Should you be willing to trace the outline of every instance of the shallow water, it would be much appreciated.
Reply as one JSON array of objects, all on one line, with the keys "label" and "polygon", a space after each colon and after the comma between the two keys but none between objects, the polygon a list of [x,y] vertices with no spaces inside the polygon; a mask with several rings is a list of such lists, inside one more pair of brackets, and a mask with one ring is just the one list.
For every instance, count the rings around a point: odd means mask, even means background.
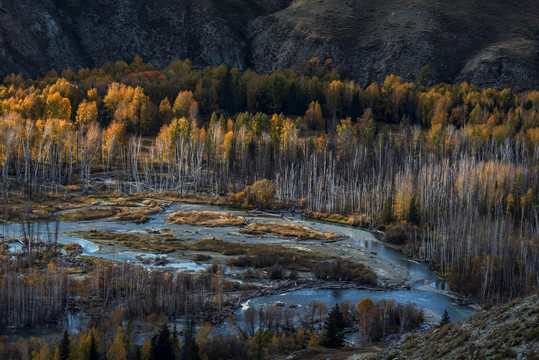
[{"label": "shallow water", "polygon": [[[295,291],[280,295],[251,299],[246,306],[262,306],[281,301],[288,305],[306,305],[312,300],[320,301],[331,307],[336,303],[347,301],[355,304],[365,297],[369,297],[374,300],[394,298],[399,303],[412,302],[440,316],[446,308],[453,322],[466,317],[475,312],[468,307],[457,305],[444,293],[449,289],[447,283],[443,281],[424,263],[412,262],[391,246],[377,239],[373,233],[360,228],[308,219],[296,214],[285,212],[286,217],[293,219],[293,223],[323,232],[332,232],[345,236],[336,246],[346,243],[347,248],[374,252],[371,256],[377,260],[390,263],[412,281],[412,289],[387,292],[349,289],[335,290],[317,290],[307,289]],[[154,254],[124,250],[112,252],[99,251],[99,247],[93,242],[65,233],[76,231],[87,231],[91,229],[102,231],[120,231],[147,234],[154,231],[171,232],[176,236],[186,240],[197,240],[213,237],[229,241],[292,244],[298,244],[295,240],[270,235],[260,236],[251,236],[238,233],[238,228],[233,226],[211,228],[186,225],[169,224],[165,221],[167,216],[177,211],[202,210],[225,211],[244,216],[250,221],[266,222],[289,223],[281,218],[254,216],[244,211],[229,209],[219,206],[178,203],[173,203],[170,207],[144,224],[137,224],[130,222],[118,222],[105,219],[70,223],[60,223],[58,242],[63,244],[70,243],[80,243],[83,254],[93,256],[138,264],[148,267],[165,268],[175,268],[193,271],[202,270],[210,266],[179,258],[173,254]],[[0,233],[6,237],[20,237],[22,232],[20,225],[8,225],[0,224]],[[157,256],[167,258],[170,262],[164,266],[144,265],[136,257],[152,258]],[[57,332],[60,336],[66,325],[70,330],[75,326],[80,326],[80,321],[69,321],[60,328],[49,327],[46,331]],[[33,329],[17,332],[23,336],[36,336],[26,332],[40,331]],[[40,231],[44,230],[45,226],[40,226]]]},{"label": "shallow water", "polygon": [[310,289],[303,289],[278,295],[274,295],[251,299],[243,304],[243,310],[250,306],[258,308],[273,305],[278,301],[284,303],[284,306],[297,305],[301,307],[308,305],[313,300],[324,303],[329,309],[336,304],[348,301],[355,306],[358,302],[367,297],[374,301],[395,299],[397,303],[403,303],[411,302],[416,304],[420,307],[429,310],[438,315],[442,315],[445,309],[448,311],[451,321],[458,321],[469,316],[475,312],[471,308],[458,305],[453,302],[446,295],[416,289],[408,290],[384,291],[377,291],[350,289],[338,289],[332,290],[324,289],[320,290]]}]

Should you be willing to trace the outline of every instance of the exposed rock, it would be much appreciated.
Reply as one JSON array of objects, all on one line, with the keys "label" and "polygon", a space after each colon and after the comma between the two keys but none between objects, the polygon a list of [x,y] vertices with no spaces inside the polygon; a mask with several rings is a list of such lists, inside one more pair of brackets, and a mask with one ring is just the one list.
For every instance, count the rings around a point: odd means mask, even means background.
[{"label": "exposed rock", "polygon": [[388,0],[379,3],[366,0],[186,0],[179,1],[157,0],[43,0],[38,2],[27,0],[0,0],[0,75],[16,72],[34,76],[42,75],[51,69],[94,67],[109,61],[122,60],[130,61],[137,55],[158,66],[167,66],[173,59],[190,58],[195,66],[218,65],[223,63],[243,69],[250,67],[262,72],[289,67],[296,68],[302,60],[317,57],[323,59],[332,58],[342,75],[364,82],[370,72],[375,80],[381,81],[390,73],[398,74],[409,81],[415,81],[419,68],[430,64],[432,81],[468,81],[484,87],[513,87],[517,90],[539,88],[538,52],[539,26],[536,2],[532,0],[508,1],[495,0],[487,2],[459,0],[447,2]]}]

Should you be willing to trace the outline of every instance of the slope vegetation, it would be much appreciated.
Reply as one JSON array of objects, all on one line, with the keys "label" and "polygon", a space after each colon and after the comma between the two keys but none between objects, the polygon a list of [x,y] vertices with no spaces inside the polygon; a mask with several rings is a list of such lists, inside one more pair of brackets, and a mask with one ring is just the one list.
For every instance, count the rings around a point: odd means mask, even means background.
[{"label": "slope vegetation", "polygon": [[502,306],[497,306],[486,312],[476,313],[468,319],[458,323],[451,323],[442,328],[418,336],[412,335],[405,338],[395,347],[380,354],[377,358],[384,359],[486,359],[500,358],[539,359],[539,295],[536,294]]},{"label": "slope vegetation", "polygon": [[149,0],[45,0],[37,2],[28,0],[13,1],[1,0],[0,7],[0,75],[21,71],[27,75],[41,75],[52,68],[61,69],[99,66],[108,61],[131,60],[137,55],[161,67],[178,58],[189,58],[198,66],[226,64],[243,69],[250,67],[265,73],[280,68],[297,67],[301,61],[316,56],[322,59],[332,58],[341,74],[363,82],[370,74],[374,80],[381,80],[390,73],[401,75],[406,81],[415,80],[419,68],[430,64],[432,81],[469,81],[481,86],[512,87],[521,90],[539,87],[538,59],[539,15],[536,0],[455,1],[395,0],[374,1],[364,0],[188,0],[183,1]]}]

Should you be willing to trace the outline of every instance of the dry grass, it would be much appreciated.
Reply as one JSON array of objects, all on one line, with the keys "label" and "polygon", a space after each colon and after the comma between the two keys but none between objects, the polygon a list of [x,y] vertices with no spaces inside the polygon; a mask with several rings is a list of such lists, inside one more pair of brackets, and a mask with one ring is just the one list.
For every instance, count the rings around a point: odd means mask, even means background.
[{"label": "dry grass", "polygon": [[97,219],[109,217],[114,216],[117,212],[117,210],[113,208],[108,207],[104,208],[91,208],[72,211],[64,213],[60,215],[60,221],[72,222]]},{"label": "dry grass", "polygon": [[80,244],[76,243],[70,243],[68,244],[64,244],[62,247],[65,252],[69,254],[71,254],[77,252],[82,251],[82,248]]},{"label": "dry grass", "polygon": [[97,240],[98,243],[110,246],[121,245],[132,250],[145,251],[150,251],[158,253],[170,253],[179,250],[186,250],[189,248],[184,241],[169,234],[153,235],[139,235],[119,232],[90,230],[91,231],[81,231],[74,233],[86,239]]},{"label": "dry grass", "polygon": [[150,251],[154,253],[165,254],[180,250],[189,250],[193,252],[204,252],[204,254],[192,253],[192,258],[197,261],[208,261],[212,257],[205,252],[215,252],[227,256],[239,255],[239,257],[230,258],[228,264],[234,266],[267,269],[276,264],[291,270],[308,271],[312,273],[318,278],[326,280],[338,279],[352,281],[361,284],[376,285],[376,275],[369,267],[349,260],[330,255],[272,244],[271,245],[246,243],[230,242],[217,239],[205,239],[194,242],[183,241],[169,234],[151,235],[142,235],[117,232],[91,230],[86,232],[75,232],[78,236],[88,239],[93,239],[99,244],[111,246],[121,245],[130,249],[140,251]]},{"label": "dry grass", "polygon": [[3,204],[0,208],[0,221],[17,222],[23,220],[47,220],[54,219],[53,213],[59,211],[66,210],[77,209],[98,204],[97,200],[91,196],[70,193],[66,194],[45,193],[34,198],[33,201],[29,201],[24,193],[15,191],[10,193],[9,199],[7,204]]},{"label": "dry grass", "polygon": [[235,258],[229,259],[229,264],[235,266],[268,269],[275,265],[281,266],[291,270],[312,272],[317,278],[327,280],[337,279],[351,281],[361,284],[376,286],[376,274],[367,266],[350,260],[322,253],[297,249],[274,244],[259,244],[230,242],[217,239],[203,239],[192,244],[191,250],[216,252],[226,255],[242,255]]},{"label": "dry grass", "polygon": [[110,200],[110,204],[114,206],[127,207],[138,207],[139,205],[134,199],[128,198],[118,198],[111,201]]},{"label": "dry grass", "polygon": [[339,238],[339,235],[332,233],[326,233],[315,231],[299,225],[294,225],[270,223],[250,223],[247,230],[242,230],[239,232],[256,235],[271,233],[286,237],[295,237],[299,239],[323,239],[327,240]]},{"label": "dry grass", "polygon": [[117,221],[133,221],[136,223],[143,223],[151,219],[148,215],[157,213],[163,210],[158,206],[157,202],[152,202],[147,205],[134,208],[127,206],[122,208],[120,212],[116,214],[115,219]]},{"label": "dry grass", "polygon": [[333,214],[307,211],[302,214],[310,218],[336,223],[338,223],[355,226],[367,226],[371,223],[371,219],[364,214],[343,215],[339,214]]},{"label": "dry grass", "polygon": [[191,225],[212,227],[221,226],[237,226],[245,224],[245,217],[234,215],[229,213],[210,211],[181,211],[170,215],[167,219],[167,221],[175,224],[186,224]]}]

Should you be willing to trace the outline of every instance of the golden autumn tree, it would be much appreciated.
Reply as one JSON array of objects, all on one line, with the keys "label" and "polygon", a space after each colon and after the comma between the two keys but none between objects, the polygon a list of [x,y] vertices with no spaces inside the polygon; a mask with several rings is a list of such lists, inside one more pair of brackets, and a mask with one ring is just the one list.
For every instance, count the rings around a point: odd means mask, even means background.
[{"label": "golden autumn tree", "polygon": [[196,107],[198,110],[198,105],[193,96],[193,93],[190,91],[181,91],[176,98],[173,105],[172,110],[174,116],[179,118],[184,117],[186,118],[190,116],[192,111]]},{"label": "golden autumn tree", "polygon": [[59,92],[54,92],[47,97],[46,104],[46,117],[48,118],[69,119],[71,115],[71,104],[69,99],[62,97]]},{"label": "golden autumn tree", "polygon": [[322,111],[320,105],[318,101],[314,102],[313,100],[309,106],[305,114],[304,118],[304,122],[306,126],[307,126],[311,129],[315,129],[317,126],[321,126],[322,116]]},{"label": "golden autumn tree", "polygon": [[170,125],[169,130],[170,142],[173,147],[178,141],[182,140],[188,140],[190,133],[190,128],[188,120],[184,117],[180,118],[173,119]]},{"label": "golden autumn tree", "polygon": [[248,195],[247,199],[249,203],[263,208],[267,208],[273,203],[276,190],[275,184],[272,181],[265,179],[256,182],[248,188]]},{"label": "golden autumn tree", "polygon": [[107,358],[111,359],[122,360],[127,360],[127,352],[124,344],[123,337],[123,331],[121,327],[120,328],[119,326],[117,331],[116,336],[107,353]]},{"label": "golden autumn tree", "polygon": [[145,135],[148,131],[151,120],[152,109],[153,105],[149,98],[145,95],[143,90],[140,86],[135,88],[117,83],[113,83],[109,86],[107,94],[103,100],[104,105],[112,119],[117,122],[123,124],[134,132],[139,132]]},{"label": "golden autumn tree", "polygon": [[373,301],[369,298],[363,298],[357,305],[356,309],[358,316],[360,337],[361,343],[365,345],[369,342],[369,336],[372,324],[372,318],[374,307]]},{"label": "golden autumn tree", "polygon": [[85,126],[97,120],[98,112],[97,105],[95,101],[91,101],[83,100],[83,102],[78,106],[75,124],[77,126]]},{"label": "golden autumn tree", "polygon": [[162,124],[169,124],[172,118],[172,109],[171,104],[167,96],[166,98],[162,100],[159,106],[159,117]]},{"label": "golden autumn tree", "polygon": [[[340,109],[342,105],[344,89],[344,85],[340,80],[335,80],[327,85],[324,93],[327,105],[328,111],[332,114],[333,124],[336,121],[337,113]],[[325,131],[328,132],[328,124],[326,120],[326,127]]]},{"label": "golden autumn tree", "polygon": [[349,152],[353,147],[356,140],[357,134],[356,127],[352,125],[351,119],[349,118],[341,120],[341,124],[337,126],[337,142],[339,154],[341,157],[349,153]]}]

